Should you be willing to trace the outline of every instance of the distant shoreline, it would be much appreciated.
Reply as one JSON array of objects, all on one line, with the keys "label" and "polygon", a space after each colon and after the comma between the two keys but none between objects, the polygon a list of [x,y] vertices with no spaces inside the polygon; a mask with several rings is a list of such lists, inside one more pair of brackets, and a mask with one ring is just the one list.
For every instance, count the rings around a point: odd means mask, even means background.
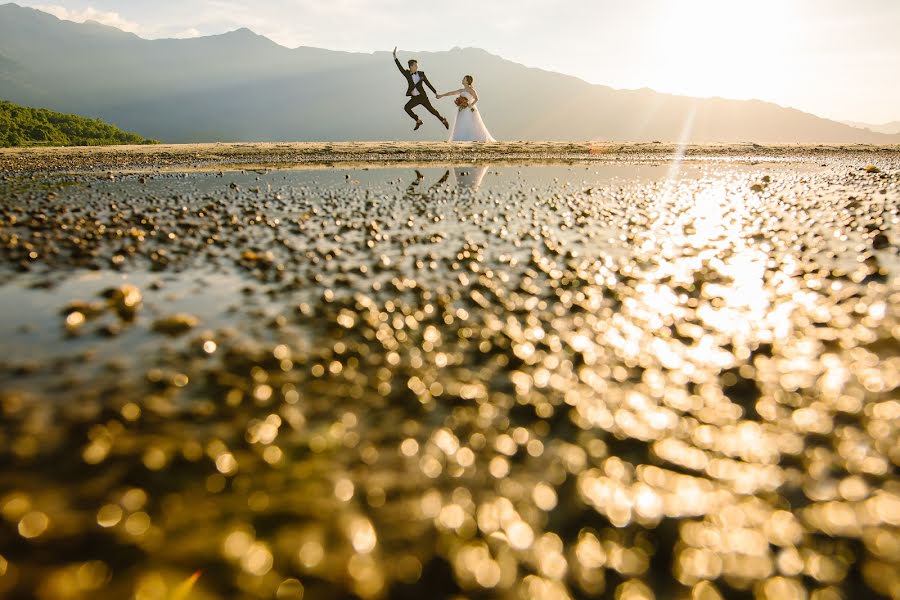
[{"label": "distant shoreline", "polygon": [[694,160],[715,159],[750,162],[771,160],[805,162],[820,157],[851,153],[869,156],[885,155],[895,157],[900,151],[900,145],[833,144],[762,145],[750,143],[677,145],[668,143],[566,142],[503,142],[495,144],[482,144],[434,142],[267,142],[263,143],[218,143],[115,146],[0,148],[0,173],[11,174],[45,171],[56,172],[90,171],[137,172],[152,170],[189,169],[282,168],[297,166],[369,166],[397,164],[429,164],[477,162],[522,163],[540,161],[667,161],[677,157]]}]

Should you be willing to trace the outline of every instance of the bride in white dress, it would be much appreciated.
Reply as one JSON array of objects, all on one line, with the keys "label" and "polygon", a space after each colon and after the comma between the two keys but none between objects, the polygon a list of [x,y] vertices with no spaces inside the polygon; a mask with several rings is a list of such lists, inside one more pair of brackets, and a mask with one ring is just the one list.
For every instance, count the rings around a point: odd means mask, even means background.
[{"label": "bride in white dress", "polygon": [[454,95],[460,95],[468,101],[468,106],[459,109],[449,141],[472,142],[495,142],[486,126],[476,105],[479,99],[478,95],[473,86],[473,77],[467,74],[462,81],[464,88],[437,95],[437,98]]}]

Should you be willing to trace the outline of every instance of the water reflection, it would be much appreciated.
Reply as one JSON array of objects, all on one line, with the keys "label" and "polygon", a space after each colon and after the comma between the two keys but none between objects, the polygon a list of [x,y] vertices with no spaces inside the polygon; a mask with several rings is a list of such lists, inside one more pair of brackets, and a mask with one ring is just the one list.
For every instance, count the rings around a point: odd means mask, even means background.
[{"label": "water reflection", "polygon": [[414,169],[414,176],[407,187],[406,194],[411,195],[426,195],[444,186],[450,179],[451,170],[454,176],[453,180],[457,188],[461,189],[478,190],[491,167],[487,165],[474,166],[456,167],[444,170],[440,177],[430,183],[422,170]]},{"label": "water reflection", "polygon": [[469,167],[458,167],[454,168],[454,173],[457,184],[460,188],[478,189],[490,167],[488,166],[473,166]]}]

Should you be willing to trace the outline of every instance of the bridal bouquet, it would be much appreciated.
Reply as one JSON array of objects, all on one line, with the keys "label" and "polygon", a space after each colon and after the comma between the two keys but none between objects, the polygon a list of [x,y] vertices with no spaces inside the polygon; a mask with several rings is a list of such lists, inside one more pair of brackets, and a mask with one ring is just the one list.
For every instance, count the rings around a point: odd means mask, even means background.
[{"label": "bridal bouquet", "polygon": [[468,107],[469,103],[467,98],[463,96],[459,96],[455,99],[455,103],[459,108],[459,110],[463,110],[463,109]]}]

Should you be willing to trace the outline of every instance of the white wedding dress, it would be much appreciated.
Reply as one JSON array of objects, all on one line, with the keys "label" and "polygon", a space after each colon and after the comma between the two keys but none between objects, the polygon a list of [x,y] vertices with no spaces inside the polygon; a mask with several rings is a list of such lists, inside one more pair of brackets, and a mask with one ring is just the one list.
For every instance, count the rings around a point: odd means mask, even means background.
[{"label": "white wedding dress", "polygon": [[[484,123],[477,105],[473,107],[458,110],[454,126],[449,141],[454,142],[493,142],[497,141],[491,135]],[[464,91],[460,94],[471,103],[474,99],[468,91]]]}]

